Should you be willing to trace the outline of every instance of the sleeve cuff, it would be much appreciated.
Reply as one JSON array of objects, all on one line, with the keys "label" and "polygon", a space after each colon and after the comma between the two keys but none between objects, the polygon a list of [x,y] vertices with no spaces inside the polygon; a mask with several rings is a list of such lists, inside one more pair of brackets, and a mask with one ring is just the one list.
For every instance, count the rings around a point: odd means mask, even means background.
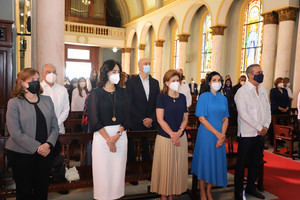
[{"label": "sleeve cuff", "polygon": [[53,145],[49,142],[45,142],[49,144],[50,148],[51,151],[53,149]]}]

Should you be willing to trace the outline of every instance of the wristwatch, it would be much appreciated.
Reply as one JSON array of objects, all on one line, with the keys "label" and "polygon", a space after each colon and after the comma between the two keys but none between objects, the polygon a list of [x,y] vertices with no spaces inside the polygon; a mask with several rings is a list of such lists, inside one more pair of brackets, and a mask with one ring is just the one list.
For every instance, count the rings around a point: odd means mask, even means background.
[{"label": "wristwatch", "polygon": [[122,132],[121,131],[117,131],[117,134],[120,136],[122,136]]}]

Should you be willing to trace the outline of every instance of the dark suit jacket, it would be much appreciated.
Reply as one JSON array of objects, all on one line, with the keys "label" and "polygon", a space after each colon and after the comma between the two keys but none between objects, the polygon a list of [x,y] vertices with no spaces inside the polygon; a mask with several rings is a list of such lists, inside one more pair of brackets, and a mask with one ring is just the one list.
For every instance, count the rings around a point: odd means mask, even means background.
[{"label": "dark suit jacket", "polygon": [[194,83],[194,91],[192,91],[192,83],[189,83],[189,85],[190,91],[192,95],[198,95],[198,87],[197,83]]},{"label": "dark suit jacket", "polygon": [[153,124],[153,129],[155,125],[156,127],[156,103],[157,97],[160,92],[159,84],[157,80],[153,78],[149,75],[149,98],[147,102],[147,100],[143,85],[139,75],[136,75],[129,79],[126,84],[126,88],[128,93],[128,99],[130,107],[130,128],[133,130],[145,130],[146,128],[143,124],[143,119],[147,118],[151,118],[153,121],[152,126]]}]

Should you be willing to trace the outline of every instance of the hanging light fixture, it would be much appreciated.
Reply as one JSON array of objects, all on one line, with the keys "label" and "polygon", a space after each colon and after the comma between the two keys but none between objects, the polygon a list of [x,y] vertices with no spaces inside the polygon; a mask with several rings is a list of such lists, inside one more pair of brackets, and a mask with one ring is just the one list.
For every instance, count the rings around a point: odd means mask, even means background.
[{"label": "hanging light fixture", "polygon": [[82,3],[87,6],[89,6],[91,3],[91,1],[89,0],[82,0]]}]

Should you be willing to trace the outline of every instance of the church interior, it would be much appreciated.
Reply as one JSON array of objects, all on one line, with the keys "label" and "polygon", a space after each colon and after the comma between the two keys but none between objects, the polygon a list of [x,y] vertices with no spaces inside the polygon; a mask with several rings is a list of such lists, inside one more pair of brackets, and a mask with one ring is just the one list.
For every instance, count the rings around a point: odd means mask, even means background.
[{"label": "church interior", "polygon": [[[104,61],[112,59],[120,63],[123,72],[130,76],[139,74],[139,60],[146,57],[151,63],[150,75],[158,81],[162,90],[164,74],[171,69],[182,70],[187,84],[193,81],[200,87],[207,74],[213,71],[219,72],[224,79],[229,74],[232,86],[238,84],[242,75],[246,75],[246,68],[252,64],[259,64],[265,77],[262,85],[270,96],[270,90],[275,87],[273,82],[278,78],[288,78],[292,96],[289,114],[289,133],[285,135],[275,133],[276,124],[274,124],[274,144],[266,148],[257,181],[267,199],[277,199],[286,200],[299,198],[300,178],[300,121],[298,113],[300,108],[300,22],[299,0],[0,0],[0,164],[0,199],[14,200],[16,194],[10,168],[7,163],[5,144],[9,134],[6,128],[6,115],[7,107],[18,73],[26,68],[32,68],[42,72],[44,65],[50,63],[56,67],[57,83],[63,85],[72,84],[73,79],[83,78],[87,80],[95,79]],[[59,136],[65,165],[71,167],[76,166],[79,172],[80,180],[69,182],[50,183],[48,199],[81,200],[93,199],[93,186],[91,165],[88,160],[89,146],[93,136],[81,130],[82,111],[71,111],[65,123],[66,134]],[[127,163],[127,170],[134,173],[126,174],[125,196],[121,199],[159,199],[159,195],[150,192],[151,163],[140,160],[140,162]],[[232,127],[227,130],[226,141],[228,184],[226,188],[213,187],[213,197],[217,200],[234,199],[234,187],[233,180],[237,147],[236,127]],[[193,153],[199,122],[194,114],[198,96],[193,96],[192,104],[189,109],[188,136],[189,168]],[[196,177],[189,172],[189,190],[173,199],[200,199]],[[148,137],[151,153],[154,148],[155,134],[139,133],[132,132],[127,135],[136,141],[136,156],[142,156],[140,144],[144,137]],[[139,182],[137,186],[130,183]],[[257,199],[248,196],[247,199]]]}]

